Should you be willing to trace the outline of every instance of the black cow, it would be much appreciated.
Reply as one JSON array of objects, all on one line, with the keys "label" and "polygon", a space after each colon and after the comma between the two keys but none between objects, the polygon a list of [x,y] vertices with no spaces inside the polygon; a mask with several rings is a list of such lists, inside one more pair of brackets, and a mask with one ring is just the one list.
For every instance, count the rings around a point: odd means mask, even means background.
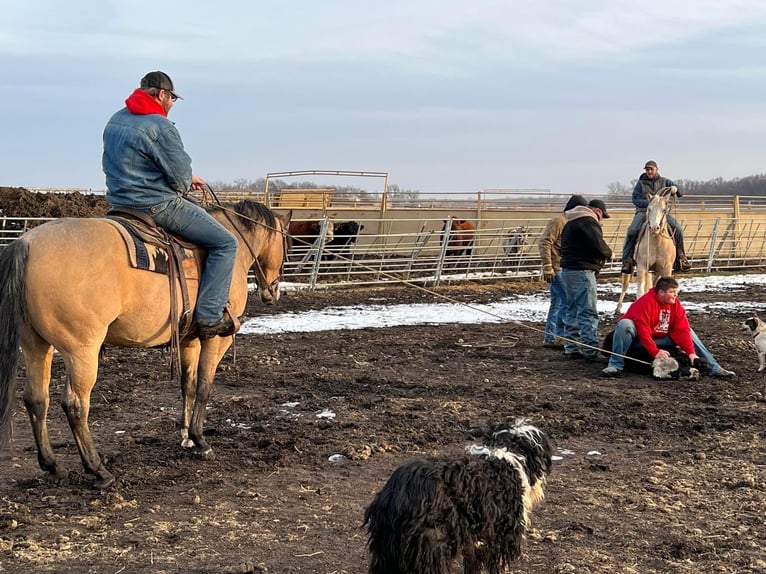
[{"label": "black cow", "polygon": [[345,222],[335,223],[333,227],[333,239],[325,244],[325,249],[324,258],[328,260],[336,259],[336,255],[343,255],[348,252],[350,247],[356,243],[359,233],[364,229],[364,225],[354,221],[347,221]]}]

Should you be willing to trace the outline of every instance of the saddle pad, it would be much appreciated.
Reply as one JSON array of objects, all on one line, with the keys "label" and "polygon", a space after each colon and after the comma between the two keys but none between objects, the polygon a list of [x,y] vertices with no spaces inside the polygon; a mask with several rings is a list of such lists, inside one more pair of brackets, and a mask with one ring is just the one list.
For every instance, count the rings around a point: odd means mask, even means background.
[{"label": "saddle pad", "polygon": [[[167,275],[169,271],[169,258],[165,247],[144,241],[136,231],[131,224],[121,219],[102,218],[102,221],[108,222],[118,230],[127,248],[129,264],[134,268]],[[186,260],[194,261],[195,255],[194,250],[183,247],[178,250],[183,254],[182,266],[186,279],[197,278],[196,265],[189,265]]]}]

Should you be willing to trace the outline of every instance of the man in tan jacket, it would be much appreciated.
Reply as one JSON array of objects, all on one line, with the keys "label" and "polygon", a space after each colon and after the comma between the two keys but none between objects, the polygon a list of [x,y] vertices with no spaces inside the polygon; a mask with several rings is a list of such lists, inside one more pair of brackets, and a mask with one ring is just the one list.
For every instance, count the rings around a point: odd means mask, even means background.
[{"label": "man in tan jacket", "polygon": [[564,212],[550,219],[538,242],[539,251],[542,263],[542,270],[543,278],[549,285],[551,300],[546,322],[546,326],[543,341],[543,346],[553,348],[563,348],[555,339],[564,335],[564,321],[567,304],[566,294],[561,276],[560,260],[561,240],[562,231],[567,221],[565,212],[577,206],[588,206],[587,200],[580,195],[572,195],[564,208]]}]

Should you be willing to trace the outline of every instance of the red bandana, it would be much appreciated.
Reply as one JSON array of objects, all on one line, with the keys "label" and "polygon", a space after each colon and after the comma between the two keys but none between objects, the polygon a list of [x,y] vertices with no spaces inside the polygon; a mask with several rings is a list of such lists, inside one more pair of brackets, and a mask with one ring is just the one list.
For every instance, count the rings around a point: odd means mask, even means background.
[{"label": "red bandana", "polygon": [[140,115],[159,114],[166,117],[167,115],[162,104],[141,89],[136,89],[125,101],[127,109],[133,114]]}]

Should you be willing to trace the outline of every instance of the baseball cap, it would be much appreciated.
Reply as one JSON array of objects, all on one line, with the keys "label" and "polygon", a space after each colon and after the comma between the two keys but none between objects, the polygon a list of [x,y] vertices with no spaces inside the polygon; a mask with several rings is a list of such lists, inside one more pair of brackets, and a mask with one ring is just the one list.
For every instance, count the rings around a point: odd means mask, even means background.
[{"label": "baseball cap", "polygon": [[589,202],[588,206],[594,208],[598,208],[602,213],[604,219],[611,217],[607,212],[606,205],[604,201],[600,199],[593,199]]},{"label": "baseball cap", "polygon": [[170,77],[166,73],[159,71],[154,71],[146,74],[141,80],[140,87],[143,88],[156,88],[170,92],[175,98],[184,99],[181,95],[175,92],[173,83]]},{"label": "baseball cap", "polygon": [[651,167],[658,168],[656,161],[652,160],[648,160],[650,161],[647,161],[644,167],[644,169]]}]

